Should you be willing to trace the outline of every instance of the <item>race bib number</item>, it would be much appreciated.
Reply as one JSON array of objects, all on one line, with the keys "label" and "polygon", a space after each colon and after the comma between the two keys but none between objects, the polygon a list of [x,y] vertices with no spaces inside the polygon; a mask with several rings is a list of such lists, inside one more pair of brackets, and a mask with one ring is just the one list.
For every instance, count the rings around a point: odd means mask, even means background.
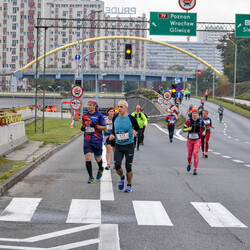
[{"label": "race bib number", "polygon": [[88,124],[85,129],[86,133],[89,134],[94,133],[95,132],[95,128],[94,127],[90,127]]},{"label": "race bib number", "polygon": [[116,133],[118,143],[119,142],[125,142],[129,141],[129,135],[128,131],[121,131]]},{"label": "race bib number", "polygon": [[189,139],[193,140],[198,139],[199,139],[199,135],[196,133],[190,133],[189,135]]},{"label": "race bib number", "polygon": [[210,124],[210,120],[206,120],[208,121],[205,121],[205,125],[209,125]]},{"label": "race bib number", "polygon": [[112,124],[107,124],[107,130],[110,131],[111,131],[113,127]]},{"label": "race bib number", "polygon": [[170,120],[170,124],[174,124],[174,120]]}]

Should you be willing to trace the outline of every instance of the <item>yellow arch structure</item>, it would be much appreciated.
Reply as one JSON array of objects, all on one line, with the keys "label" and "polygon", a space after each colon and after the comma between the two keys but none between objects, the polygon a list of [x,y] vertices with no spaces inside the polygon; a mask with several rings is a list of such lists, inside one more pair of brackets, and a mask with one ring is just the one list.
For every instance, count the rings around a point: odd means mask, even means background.
[{"label": "yellow arch structure", "polygon": [[[146,38],[130,36],[111,36],[107,37],[99,37],[82,40],[78,41],[80,45],[83,41],[85,43],[95,41],[105,40],[116,39],[121,39],[138,40],[148,42],[150,42],[158,44],[172,48],[188,55],[188,56],[192,57],[200,62],[205,65],[212,70],[213,70],[220,78],[223,74],[217,70],[211,65],[207,63],[207,62],[193,54],[189,52],[174,45],[167,43],[159,41]],[[28,68],[34,64],[35,64],[37,60],[39,61],[52,54],[69,47],[76,46],[78,42],[76,41],[77,42],[70,43],[60,47],[52,50],[41,56],[37,59],[35,59],[25,66],[20,69],[21,72],[23,72]]]}]

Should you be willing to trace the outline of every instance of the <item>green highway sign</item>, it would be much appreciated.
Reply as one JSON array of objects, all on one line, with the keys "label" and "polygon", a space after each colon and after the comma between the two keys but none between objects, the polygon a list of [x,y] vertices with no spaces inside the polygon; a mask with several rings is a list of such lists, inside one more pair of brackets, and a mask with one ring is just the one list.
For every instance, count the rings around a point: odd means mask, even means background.
[{"label": "green highway sign", "polygon": [[250,14],[236,14],[235,19],[235,37],[237,37],[250,38]]},{"label": "green highway sign", "polygon": [[188,36],[196,36],[197,13],[186,13],[154,12],[150,12],[150,35],[167,35]]}]

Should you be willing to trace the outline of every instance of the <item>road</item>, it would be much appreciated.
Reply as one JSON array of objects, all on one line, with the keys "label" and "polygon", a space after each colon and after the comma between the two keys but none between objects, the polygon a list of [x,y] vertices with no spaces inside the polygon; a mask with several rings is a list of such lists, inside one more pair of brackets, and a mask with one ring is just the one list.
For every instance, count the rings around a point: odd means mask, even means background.
[{"label": "road", "polygon": [[[87,184],[87,178],[82,151],[82,139],[80,138],[54,155],[29,174],[26,178],[11,189],[0,199],[0,249],[118,249],[126,250],[187,249],[234,249],[241,250],[250,249],[250,194],[250,159],[249,154],[250,144],[249,121],[225,109],[224,123],[220,124],[212,115],[217,115],[217,108],[215,104],[206,103],[205,107],[210,111],[215,127],[211,136],[211,150],[208,159],[199,158],[198,176],[186,172],[187,160],[187,154],[185,138],[184,134],[176,136],[172,145],[168,140],[168,134],[152,124],[147,127],[145,137],[145,145],[135,153],[134,166],[133,192],[128,194],[117,189],[119,179],[114,170],[106,171],[102,180],[91,185]],[[180,107],[184,111],[189,103],[184,102]],[[239,160],[244,162],[237,162],[233,160]],[[96,172],[97,166],[93,165]],[[198,104],[196,100],[191,101]]]}]

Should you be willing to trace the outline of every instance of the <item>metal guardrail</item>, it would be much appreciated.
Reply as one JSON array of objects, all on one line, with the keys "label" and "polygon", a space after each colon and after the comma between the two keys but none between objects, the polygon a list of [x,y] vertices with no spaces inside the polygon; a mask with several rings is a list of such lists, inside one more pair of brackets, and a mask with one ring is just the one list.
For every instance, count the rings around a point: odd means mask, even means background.
[{"label": "metal guardrail", "polygon": [[0,114],[0,126],[4,126],[12,123],[21,122],[21,116],[23,115],[19,114],[15,114],[11,113],[13,114]]}]

